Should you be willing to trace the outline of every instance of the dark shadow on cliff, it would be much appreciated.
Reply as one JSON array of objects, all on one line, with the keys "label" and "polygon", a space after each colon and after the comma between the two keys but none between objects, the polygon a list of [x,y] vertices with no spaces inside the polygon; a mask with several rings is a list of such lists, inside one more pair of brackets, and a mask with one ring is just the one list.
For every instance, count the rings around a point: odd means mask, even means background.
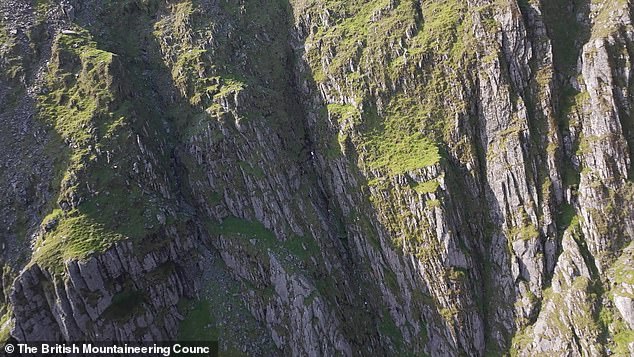
[{"label": "dark shadow on cliff", "polygon": [[[45,232],[55,232],[63,220],[82,217],[82,221],[73,221],[68,236],[60,237],[63,245],[72,234],[77,234],[79,238],[71,248],[61,245],[52,249],[74,248],[91,257],[104,252],[93,247],[104,242],[95,242],[113,234],[128,238],[132,241],[139,256],[164,255],[174,237],[192,237],[203,245],[206,234],[194,222],[195,213],[187,204],[184,198],[187,194],[186,173],[178,157],[175,125],[167,113],[170,107],[182,108],[185,122],[197,110],[178,97],[176,87],[171,82],[171,72],[160,60],[159,46],[153,39],[153,25],[159,1],[142,2],[136,1],[114,4],[108,3],[98,4],[80,1],[74,3],[72,23],[64,23],[65,35],[72,39],[84,35],[75,29],[76,24],[89,32],[96,45],[96,49],[114,53],[114,60],[106,73],[109,89],[115,96],[108,106],[111,112],[98,118],[91,118],[93,127],[84,127],[99,140],[91,143],[89,150],[97,148],[95,157],[71,158],[76,148],[72,138],[65,140],[51,127],[47,135],[52,136],[46,154],[52,156],[51,165],[55,165],[51,186],[52,196],[58,196],[63,176],[77,176],[74,182],[79,183],[70,194],[50,199],[44,215],[54,208],[60,212],[46,222]],[[177,261],[175,265],[166,264],[149,273],[142,281],[133,281],[125,274],[110,282],[114,286],[120,284],[124,287],[113,298],[112,303],[100,317],[120,326],[127,324],[133,313],[145,313],[143,309],[152,310],[152,304],[148,300],[154,281],[175,274],[184,278],[181,287],[183,296],[193,298],[197,292],[189,284],[199,278],[199,271],[190,268],[197,257],[192,256],[190,261]],[[53,284],[61,281],[61,272],[48,264],[66,264],[61,257],[64,252],[52,252],[51,261],[38,262],[53,275],[33,273],[41,280],[43,294],[49,294]],[[59,331],[44,331],[42,336],[61,336]],[[77,58],[67,57],[63,60],[73,64],[76,70],[78,62]],[[155,317],[160,318],[163,311],[150,311]],[[102,73],[95,73],[93,78],[104,80]],[[95,110],[103,109],[98,98]],[[90,240],[83,239],[84,228]],[[55,118],[41,118],[44,123]],[[74,166],[72,172],[68,172],[71,162]],[[114,139],[110,136],[114,131],[118,136]],[[14,301],[28,305],[30,301]],[[69,101],[69,108],[78,102]],[[74,324],[71,318],[68,323],[71,328]],[[113,121],[103,123],[105,117]],[[46,87],[41,93],[48,94]],[[143,169],[147,175],[139,174]],[[91,67],[82,69],[89,72]],[[43,325],[37,328],[49,328]]]},{"label": "dark shadow on cliff", "polygon": [[[307,130],[306,145],[313,154],[310,161],[320,192],[323,211],[327,213],[333,233],[340,238],[336,245],[344,249],[338,253],[345,263],[344,270],[357,279],[352,279],[351,286],[357,292],[352,299],[365,299],[363,307],[359,301],[341,310],[344,314],[355,309],[367,310],[364,320],[349,319],[345,324],[357,335],[365,338],[352,340],[364,351],[363,347],[372,346],[374,353],[378,350],[388,354],[398,353],[403,354],[419,352],[428,347],[427,325],[442,319],[430,295],[429,288],[421,277],[416,275],[413,282],[414,286],[401,286],[394,277],[391,264],[406,266],[409,271],[416,272],[418,268],[408,254],[394,243],[388,229],[380,221],[379,214],[370,199],[371,194],[367,177],[358,166],[359,158],[358,149],[349,137],[342,141],[339,140],[339,123],[329,118],[326,99],[322,95],[310,64],[305,59],[305,37],[316,30],[302,27],[300,23],[298,28],[292,29],[294,36],[292,43],[295,61],[295,87],[301,98],[305,123]],[[412,336],[412,342],[407,344],[396,326],[386,326],[385,321],[391,319],[380,294],[374,291],[378,286],[387,286],[398,294],[402,293],[414,295],[412,302],[414,313],[423,330],[419,336]],[[382,133],[385,129],[384,119],[379,116],[376,103],[387,99],[370,96],[363,101],[363,109],[359,135]],[[385,276],[384,281],[376,281],[369,265],[374,261],[378,261]],[[460,244],[470,236],[483,237],[483,232],[474,232],[468,227],[461,227],[465,230],[457,233]],[[481,275],[478,267],[475,272],[468,272],[475,294],[481,297],[480,286],[476,286]],[[441,147],[442,167],[453,161],[447,157],[446,150]],[[362,240],[370,253],[359,251],[354,240]],[[460,198],[457,202],[476,205],[477,198]],[[482,256],[480,248],[465,245],[465,249],[474,249],[474,257]],[[350,209],[350,203],[354,212],[344,215],[342,205]],[[422,22],[420,8],[416,7],[416,20]],[[369,318],[373,326],[358,326]],[[415,37],[421,27],[417,26],[409,36]],[[451,216],[459,207],[449,207]],[[394,255],[398,256],[398,262],[389,262]],[[458,342],[457,349],[466,348]],[[452,189],[460,184],[450,183]],[[443,341],[452,345],[455,341]],[[442,339],[440,333],[435,338]],[[289,21],[296,21],[291,17]]]},{"label": "dark shadow on cliff", "polygon": [[[185,142],[188,138],[186,131],[194,125],[197,118],[206,115],[204,107],[191,104],[189,98],[185,98],[172,80],[173,74],[161,60],[160,46],[154,35],[156,21],[168,10],[158,1],[143,2],[129,1],[111,8],[105,7],[98,13],[100,25],[91,24],[91,9],[79,9],[76,20],[92,32],[100,47],[119,56],[125,72],[122,84],[127,95],[125,112],[129,114],[130,136],[125,143],[131,147],[137,146],[135,135],[139,135],[148,153],[158,156],[160,165],[154,169],[173,197],[167,205],[167,211],[185,212],[171,224],[168,216],[167,227],[175,227],[185,235],[189,232],[182,225],[200,226],[196,230],[201,244],[205,244],[217,259],[217,240],[203,228],[208,223],[214,226],[218,217],[210,217],[194,196],[190,186],[190,175],[195,175],[193,160]],[[356,276],[348,250],[338,240],[345,240],[345,234],[336,212],[338,206],[323,196],[319,174],[313,165],[314,151],[303,117],[305,113],[295,86],[293,54],[289,51],[287,38],[275,38],[285,44],[287,62],[280,65],[286,70],[278,74],[284,81],[272,84],[270,90],[277,92],[263,97],[261,102],[282,100],[283,113],[267,112],[267,105],[255,105],[250,120],[264,120],[277,131],[286,154],[301,169],[301,185],[308,188],[308,196],[321,210],[324,219],[329,219],[333,230],[323,233],[334,245],[330,252],[348,264],[341,272],[347,275],[338,275],[339,283],[324,268],[302,271],[305,276],[313,279],[330,305],[343,318],[344,332],[354,345],[355,350],[381,350],[375,327],[377,318],[365,310],[364,301],[372,297],[372,291],[359,281],[348,277]],[[142,207],[121,207],[120,201],[108,202],[96,206],[93,199],[78,205],[77,209],[102,225],[127,236],[135,232],[134,242],[142,254],[149,253],[167,244],[155,220],[139,215],[134,221],[138,226],[131,229],[121,224],[129,213],[144,212]],[[226,63],[217,63],[225,76],[245,82],[252,88],[262,85],[249,77],[258,71],[241,73],[242,52],[250,40],[247,29],[254,24],[236,21],[238,25],[237,33],[245,37],[236,37],[222,50],[227,53]],[[141,188],[134,196],[134,202],[140,205],[162,196],[152,181],[134,181],[133,174],[124,179]],[[121,181],[104,181],[102,177],[96,177],[97,182],[108,182],[104,189],[119,195],[130,194],[130,185]],[[237,17],[242,13],[239,5],[227,4],[224,10]],[[275,54],[260,52],[254,62],[276,60]],[[292,31],[289,11],[286,19],[279,23],[289,35]],[[132,161],[118,167],[120,171],[133,173]],[[241,287],[240,293],[245,296],[249,289],[238,281],[233,285]],[[118,210],[116,215],[107,214],[109,210]],[[107,169],[98,172],[104,175],[110,175]],[[361,289],[366,289],[363,295],[356,293]],[[140,296],[133,290],[129,296]],[[226,295],[225,300],[236,298]],[[234,125],[226,121],[221,125]],[[195,6],[204,5],[194,1]],[[379,310],[380,302],[374,306]]]}]

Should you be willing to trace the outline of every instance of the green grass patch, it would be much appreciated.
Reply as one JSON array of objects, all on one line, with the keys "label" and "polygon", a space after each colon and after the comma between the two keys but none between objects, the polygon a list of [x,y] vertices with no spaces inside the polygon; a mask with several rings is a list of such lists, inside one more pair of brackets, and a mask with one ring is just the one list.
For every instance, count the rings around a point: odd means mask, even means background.
[{"label": "green grass patch", "polygon": [[613,264],[612,268],[613,272],[614,280],[617,284],[623,284],[634,285],[634,267],[632,264],[634,261],[634,247],[627,247],[623,252],[620,258]]},{"label": "green grass patch", "polygon": [[418,193],[422,195],[436,192],[440,185],[438,181],[436,180],[432,180],[428,181],[422,182],[417,182],[411,185],[412,189],[413,189]]},{"label": "green grass patch", "polygon": [[441,156],[437,142],[443,130],[444,122],[444,114],[428,102],[420,102],[400,94],[391,100],[383,117],[369,111],[364,114],[363,125],[365,133],[360,144],[364,149],[362,159],[367,162],[370,169],[379,170],[393,176],[434,165],[440,162]]},{"label": "green grass patch", "polygon": [[248,162],[244,161],[239,161],[238,164],[245,174],[258,178],[264,178],[265,174],[263,170],[259,167],[253,166]]},{"label": "green grass patch", "polygon": [[384,310],[382,318],[378,327],[379,332],[388,337],[392,342],[395,346],[397,350],[400,350],[403,345],[403,338],[402,334],[400,330],[387,310]]},{"label": "green grass patch", "polygon": [[10,312],[6,312],[0,319],[0,343],[3,343],[7,341],[11,336],[10,337],[10,332],[13,325],[10,319],[11,314]]},{"label": "green grass patch", "polygon": [[564,232],[569,227],[578,224],[578,220],[579,218],[573,206],[567,203],[563,203],[559,208],[556,219],[557,227],[560,232]]},{"label": "green grass patch", "polygon": [[462,36],[462,24],[466,9],[466,5],[463,1],[455,0],[437,0],[424,2],[421,8],[425,22],[420,32],[413,38],[410,51],[414,54],[432,51],[442,53],[450,53],[456,56],[462,55],[468,42],[463,42],[460,37]]},{"label": "green grass patch", "polygon": [[441,206],[441,202],[439,200],[435,199],[430,199],[432,200],[427,200],[426,203],[427,207],[432,208],[440,207]]},{"label": "green grass patch", "polygon": [[258,222],[250,221],[231,216],[226,218],[221,223],[209,223],[207,226],[212,233],[227,235],[236,234],[242,235],[250,237],[263,239],[269,241],[276,240],[275,235],[262,224]]},{"label": "green grass patch", "polygon": [[434,142],[418,133],[407,136],[401,136],[395,133],[395,135],[379,136],[371,136],[367,144],[369,155],[367,159],[370,168],[374,169],[385,170],[391,175],[397,175],[436,164],[440,161],[440,156],[438,147]]},{"label": "green grass patch", "polygon": [[629,330],[618,333],[614,337],[615,347],[614,351],[615,355],[620,356],[630,356],[630,352],[629,345],[634,343],[634,331]]},{"label": "green grass patch", "polygon": [[32,261],[39,263],[43,267],[52,269],[56,273],[63,273],[63,262],[69,259],[83,259],[94,253],[103,251],[111,247],[113,243],[126,238],[119,234],[112,232],[109,228],[77,210],[74,210],[63,216],[56,216],[60,220],[58,226],[51,232],[47,233],[36,245]]},{"label": "green grass patch", "polygon": [[184,320],[181,322],[178,333],[178,339],[185,341],[214,341],[218,340],[219,332],[216,326],[216,322],[212,312],[210,301],[203,299],[196,301],[182,301],[180,304],[180,309],[184,314]]},{"label": "green grass patch", "polygon": [[272,232],[259,222],[245,220],[231,216],[226,218],[221,222],[208,222],[207,227],[210,233],[223,235],[238,238],[255,239],[257,251],[265,253],[269,250],[276,252],[281,256],[290,255],[306,263],[310,262],[311,258],[319,253],[319,247],[314,240],[296,235],[292,235],[284,242],[279,241]]},{"label": "green grass patch", "polygon": [[539,238],[540,234],[538,230],[534,225],[529,223],[525,225],[521,226],[512,227],[509,231],[509,235],[515,239],[528,240]]}]

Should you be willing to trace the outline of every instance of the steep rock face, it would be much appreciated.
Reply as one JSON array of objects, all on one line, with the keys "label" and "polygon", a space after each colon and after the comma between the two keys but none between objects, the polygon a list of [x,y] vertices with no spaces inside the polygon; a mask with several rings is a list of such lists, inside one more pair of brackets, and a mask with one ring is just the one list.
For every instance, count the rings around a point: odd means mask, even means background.
[{"label": "steep rock face", "polygon": [[5,161],[1,191],[6,230],[3,234],[3,331],[18,339],[158,340],[178,338],[219,338],[222,350],[258,355],[389,355],[406,353],[439,355],[534,354],[628,355],[634,349],[631,250],[634,216],[632,176],[632,7],[626,1],[338,1],[242,2],[128,0],[122,2],[79,0],[58,3],[11,1],[2,7],[0,99],[3,103],[0,153]]},{"label": "steep rock face", "polygon": [[[175,307],[182,296],[192,297],[198,289],[196,285],[200,270],[191,258],[194,248],[194,239],[176,236],[175,230],[167,230],[161,238],[173,241],[170,245],[143,255],[128,242],[118,244],[101,255],[82,261],[69,261],[65,267],[66,278],[62,279],[35,265],[24,270],[15,284],[10,297],[16,322],[12,335],[22,341],[70,340],[162,341],[177,338],[179,320],[183,319]],[[196,237],[196,232],[190,232],[192,237]]]}]

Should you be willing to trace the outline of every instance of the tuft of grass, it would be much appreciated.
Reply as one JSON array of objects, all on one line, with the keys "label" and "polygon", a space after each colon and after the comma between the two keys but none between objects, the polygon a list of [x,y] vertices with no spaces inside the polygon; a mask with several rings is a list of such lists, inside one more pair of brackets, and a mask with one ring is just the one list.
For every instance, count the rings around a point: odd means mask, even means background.
[{"label": "tuft of grass", "polygon": [[391,175],[397,175],[436,164],[440,161],[440,157],[439,150],[436,144],[429,139],[417,133],[407,136],[402,136],[396,134],[381,136],[372,136],[367,143],[368,155],[367,159],[369,167],[373,169],[385,170]]},{"label": "tuft of grass", "polygon": [[426,203],[427,207],[432,208],[440,207],[441,206],[441,202],[439,200],[433,199],[431,200],[427,200]]},{"label": "tuft of grass", "polygon": [[629,345],[634,343],[634,331],[630,330],[626,330],[616,334],[614,337],[615,348],[614,351],[615,355],[620,356],[627,356],[631,354],[630,350]]},{"label": "tuft of grass", "polygon": [[38,263],[42,266],[52,269],[56,273],[63,273],[63,262],[69,259],[83,259],[96,252],[100,252],[106,250],[115,242],[125,238],[124,236],[111,231],[104,225],[99,223],[89,216],[76,210],[64,215],[61,214],[61,210],[56,210],[51,217],[59,220],[58,226],[51,232],[45,235],[45,239],[39,241],[36,245],[32,261]]},{"label": "tuft of grass", "polygon": [[428,181],[419,183],[417,182],[412,185],[412,188],[418,193],[422,195],[436,192],[439,186],[439,182],[436,180],[432,180]]},{"label": "tuft of grass", "polygon": [[540,233],[534,225],[529,223],[525,225],[517,227],[510,228],[509,235],[512,237],[523,240],[530,240],[534,239],[539,238]]}]

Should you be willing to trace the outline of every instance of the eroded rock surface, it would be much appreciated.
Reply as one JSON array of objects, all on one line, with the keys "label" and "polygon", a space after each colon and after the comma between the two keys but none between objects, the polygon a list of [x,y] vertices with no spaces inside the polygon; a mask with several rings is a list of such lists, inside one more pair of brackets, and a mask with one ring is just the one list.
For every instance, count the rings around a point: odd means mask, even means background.
[{"label": "eroded rock surface", "polygon": [[222,351],[252,355],[541,355],[631,355],[634,351],[634,269],[631,244],[634,228],[632,59],[634,54],[633,5],[623,0],[490,1],[486,0],[305,1],[99,0],[39,1],[10,0],[0,3],[0,189],[3,336],[23,340],[160,340],[182,338],[218,338]]}]

